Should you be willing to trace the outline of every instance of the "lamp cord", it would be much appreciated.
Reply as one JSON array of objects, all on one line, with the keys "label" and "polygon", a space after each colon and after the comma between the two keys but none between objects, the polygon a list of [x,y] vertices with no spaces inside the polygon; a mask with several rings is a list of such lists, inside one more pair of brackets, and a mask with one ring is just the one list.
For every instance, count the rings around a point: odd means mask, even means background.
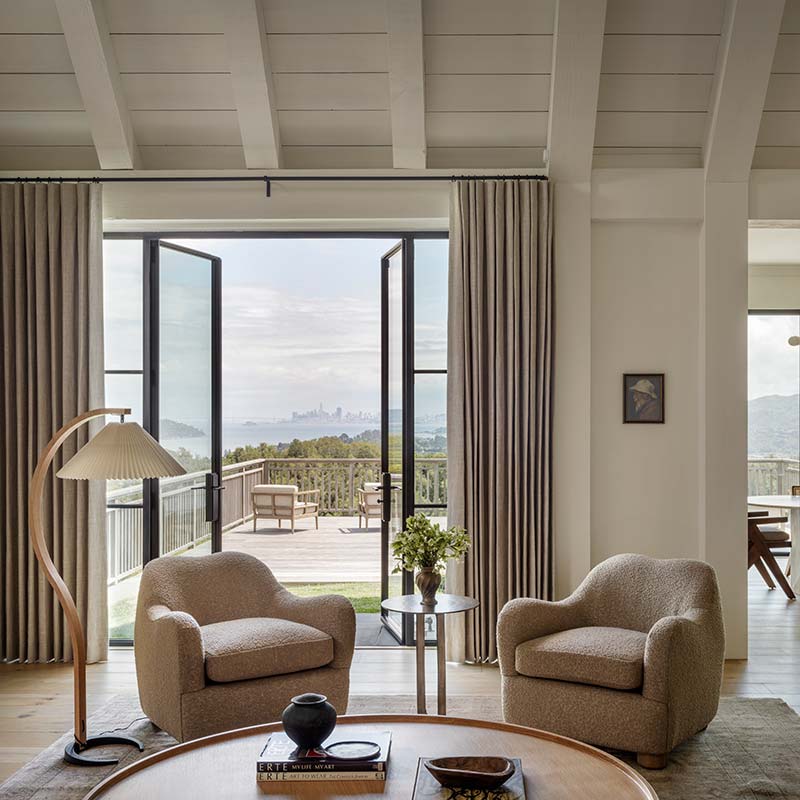
[{"label": "lamp cord", "polygon": [[142,716],[132,720],[132,721],[125,726],[103,731],[102,733],[98,734],[98,736],[103,736],[112,734],[118,732],[126,731],[133,725],[138,722],[150,719],[146,716]]}]

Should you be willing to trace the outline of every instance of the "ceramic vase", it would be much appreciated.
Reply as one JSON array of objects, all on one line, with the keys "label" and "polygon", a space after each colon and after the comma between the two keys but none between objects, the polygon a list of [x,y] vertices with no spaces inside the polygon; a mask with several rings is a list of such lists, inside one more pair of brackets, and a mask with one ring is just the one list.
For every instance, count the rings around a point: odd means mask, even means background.
[{"label": "ceramic vase", "polygon": [[436,593],[441,583],[441,575],[434,568],[426,567],[420,569],[415,579],[417,587],[419,588],[422,595],[422,604],[426,606],[434,606],[437,602],[436,597]]},{"label": "ceramic vase", "polygon": [[282,714],[282,721],[284,730],[289,738],[302,749],[314,749],[323,743],[333,731],[336,723],[337,712],[324,695],[313,693],[306,693],[294,697]]}]

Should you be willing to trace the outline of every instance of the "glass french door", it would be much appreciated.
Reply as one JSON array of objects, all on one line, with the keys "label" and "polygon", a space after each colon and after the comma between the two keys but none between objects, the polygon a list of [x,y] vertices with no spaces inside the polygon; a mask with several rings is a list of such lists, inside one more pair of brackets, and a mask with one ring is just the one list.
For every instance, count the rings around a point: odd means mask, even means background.
[{"label": "glass french door", "polygon": [[174,478],[148,481],[145,490],[145,514],[149,524],[149,558],[173,555],[198,555],[221,550],[221,341],[221,261],[217,256],[152,238],[149,243],[147,331],[146,365],[145,427],[186,469],[186,475]]},{"label": "glass french door", "polygon": [[[387,252],[381,260],[381,417],[382,421],[381,436],[382,533],[381,544],[382,566],[382,599],[413,592],[413,576],[405,572],[393,574],[394,562],[391,553],[391,544],[402,529],[413,503],[409,498],[410,485],[406,479],[409,460],[407,435],[408,353],[406,348],[408,289],[407,275],[408,247],[405,239]],[[412,618],[391,612],[382,611],[382,620],[389,632],[402,643],[409,643],[412,635]]]}]

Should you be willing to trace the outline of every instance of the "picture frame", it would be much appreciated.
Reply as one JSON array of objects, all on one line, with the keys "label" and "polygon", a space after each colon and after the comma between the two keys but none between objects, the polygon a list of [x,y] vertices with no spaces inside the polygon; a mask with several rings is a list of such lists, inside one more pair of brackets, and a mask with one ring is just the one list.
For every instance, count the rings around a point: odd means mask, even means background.
[{"label": "picture frame", "polygon": [[623,373],[623,424],[665,424],[665,373]]}]

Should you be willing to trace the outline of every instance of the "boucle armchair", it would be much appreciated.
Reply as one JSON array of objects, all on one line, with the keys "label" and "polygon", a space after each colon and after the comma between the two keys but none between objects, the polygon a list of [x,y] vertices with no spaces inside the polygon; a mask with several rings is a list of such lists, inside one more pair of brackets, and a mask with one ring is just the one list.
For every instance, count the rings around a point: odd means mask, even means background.
[{"label": "boucle armchair", "polygon": [[141,576],[134,639],[137,678],[141,707],[153,723],[181,742],[225,730],[278,720],[293,696],[311,691],[324,694],[340,714],[346,713],[349,689],[349,673],[355,642],[355,612],[349,600],[340,596],[297,597],[281,586],[264,563],[245,553],[229,552],[197,557],[162,557],[147,564]]},{"label": "boucle armchair", "polygon": [[618,555],[596,566],[572,595],[559,603],[524,598],[512,600],[501,610],[497,627],[504,721],[548,730],[600,746],[635,752],[642,767],[663,768],[668,753],[678,744],[706,727],[717,712],[724,654],[724,630],[716,576],[710,565],[694,560],[659,560],[637,555]]}]

